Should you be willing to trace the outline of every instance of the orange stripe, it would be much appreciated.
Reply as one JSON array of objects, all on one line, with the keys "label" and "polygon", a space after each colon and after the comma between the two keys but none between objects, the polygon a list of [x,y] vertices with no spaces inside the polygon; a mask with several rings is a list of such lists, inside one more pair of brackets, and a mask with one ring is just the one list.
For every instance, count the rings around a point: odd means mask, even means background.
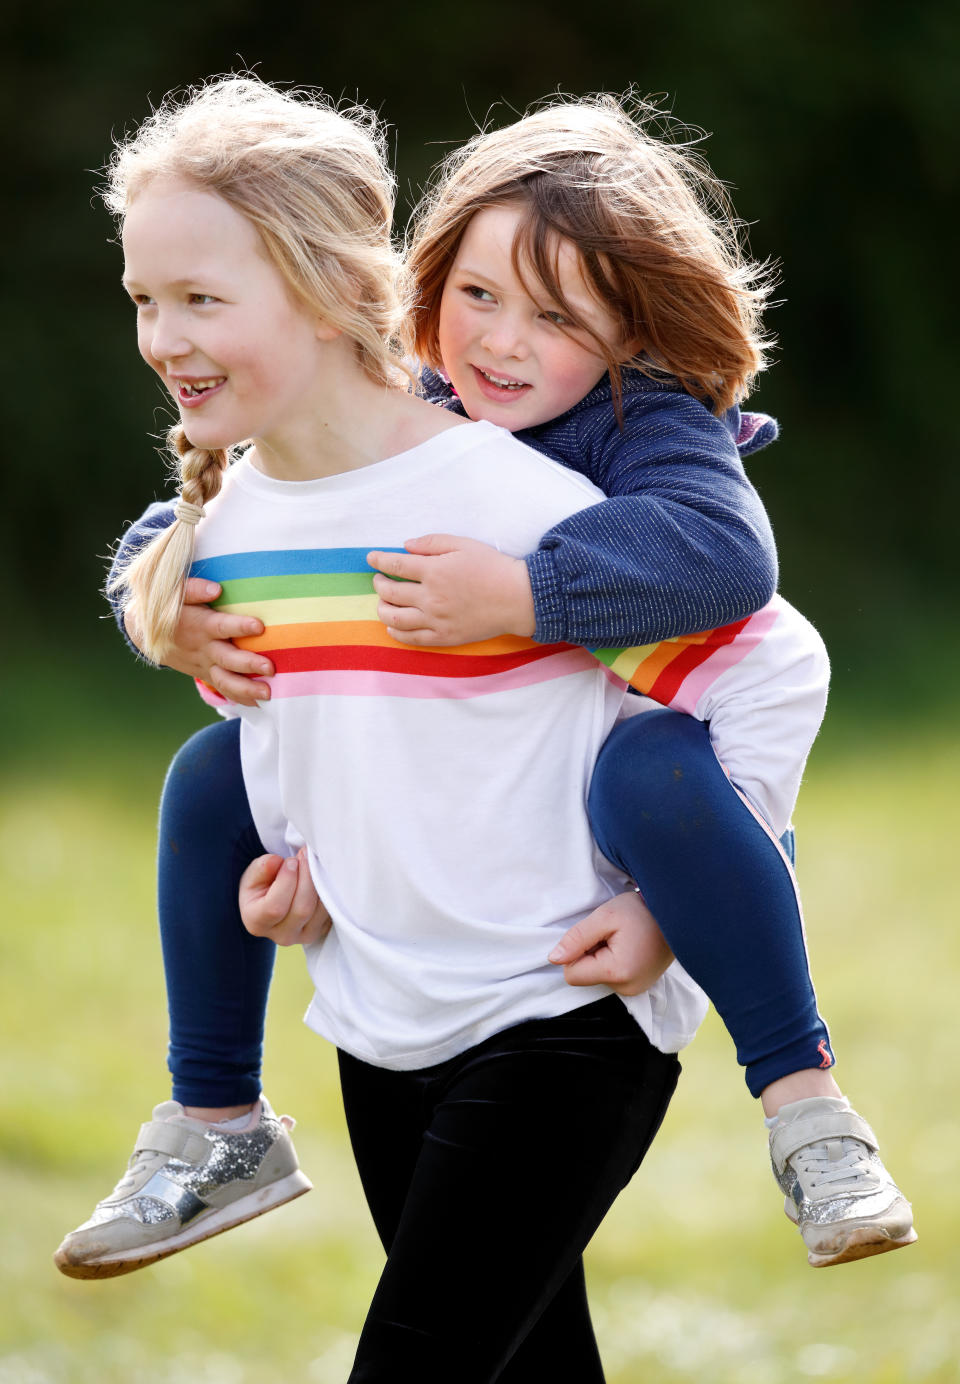
[{"label": "orange stripe", "polygon": [[642,690],[649,688],[660,674],[683,650],[684,644],[671,640],[660,642],[648,656],[636,664],[627,680],[633,685],[639,687],[642,680]]},{"label": "orange stripe", "polygon": [[[325,622],[291,625],[270,626],[261,636],[253,636],[235,640],[237,646],[250,651],[269,653],[271,649],[335,645],[376,646],[396,649],[402,642],[394,639],[380,621],[353,621],[349,622]],[[538,647],[533,640],[506,634],[495,639],[444,648],[443,653],[454,655],[492,655],[512,653]]]}]

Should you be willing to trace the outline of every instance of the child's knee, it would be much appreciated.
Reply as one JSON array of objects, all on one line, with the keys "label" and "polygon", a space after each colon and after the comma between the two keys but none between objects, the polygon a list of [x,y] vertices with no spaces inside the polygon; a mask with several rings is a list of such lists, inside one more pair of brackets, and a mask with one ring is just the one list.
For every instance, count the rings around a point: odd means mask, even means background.
[{"label": "child's knee", "polygon": [[202,728],[180,747],[171,763],[164,789],[165,802],[175,797],[180,812],[186,808],[193,813],[205,814],[224,802],[224,795],[234,793],[243,786],[239,741],[239,719],[214,723]]},{"label": "child's knee", "polygon": [[618,724],[607,738],[598,756],[590,788],[590,798],[641,800],[680,788],[688,776],[698,774],[707,756],[714,758],[706,725],[689,716],[664,709],[638,715]]},{"label": "child's knee", "polygon": [[619,863],[617,843],[625,825],[634,839],[639,831],[649,840],[662,831],[673,832],[689,800],[699,798],[704,769],[710,772],[718,769],[705,724],[691,717],[665,709],[632,717],[616,726],[600,751],[590,786],[587,806],[592,829],[601,849],[615,863]]}]

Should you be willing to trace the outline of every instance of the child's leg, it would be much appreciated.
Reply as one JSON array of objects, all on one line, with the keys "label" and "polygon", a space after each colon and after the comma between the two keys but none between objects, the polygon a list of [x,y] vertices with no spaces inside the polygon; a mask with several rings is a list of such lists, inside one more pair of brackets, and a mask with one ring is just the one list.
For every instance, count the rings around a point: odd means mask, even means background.
[{"label": "child's leg", "polygon": [[798,895],[792,871],[776,841],[734,790],[714,754],[705,724],[680,713],[660,709],[627,719],[615,727],[598,756],[589,796],[590,821],[602,852],[635,881],[676,957],[708,994],[731,1035],[751,1093],[756,1097],[772,1082],[804,1069],[827,1069],[833,1064],[829,1036],[818,1011],[810,975]]},{"label": "child's leg", "polygon": [[910,1208],[879,1159],[875,1134],[842,1097],[828,1070],[833,1061],[827,1031],[816,1009],[793,873],[773,837],[729,783],[711,747],[706,726],[687,716],[661,709],[631,718],[615,728],[599,755],[588,800],[593,828],[602,851],[635,881],[676,957],[709,995],[734,1040],[752,1094],[762,1096],[770,1121],[770,1153],[789,1217],[798,1224],[813,1266],[843,1263],[911,1243],[916,1238]]},{"label": "child's leg", "polygon": [[260,1095],[260,1065],[265,1009],[275,950],[274,943],[249,936],[239,919],[238,877],[252,858],[263,853],[249,810],[240,766],[238,721],[212,724],[190,739],[174,759],[165,784],[160,817],[159,866],[160,921],[171,1024],[170,1058],[175,1100],[156,1107],[151,1121],[142,1126],[129,1167],[111,1195],[98,1204],[91,1218],[65,1238],[54,1258],[66,1275],[81,1278],[111,1277],[138,1269],[272,1209],[310,1189],[310,1182],[299,1169],[286,1115],[278,1119]]},{"label": "child's leg", "polygon": [[660,1125],[680,1071],[677,1059],[654,1049],[617,999],[610,997],[562,1017],[518,1025],[445,1064],[419,1072],[387,1073],[345,1056],[341,1061],[345,1107],[360,1174],[382,1237],[389,1246],[388,1260],[367,1318],[349,1383],[432,1384],[456,1379],[460,1384],[569,1378],[581,1384],[600,1384],[603,1379],[582,1291],[580,1255],[612,1202],[635,1171]]},{"label": "child's leg", "polygon": [[173,1078],[173,1098],[192,1108],[228,1108],[255,1103],[260,1093],[260,1074],[265,1013],[276,948],[271,941],[251,936],[243,927],[238,908],[239,877],[251,860],[264,852],[250,812],[241,769],[239,742],[240,721],[234,719],[209,725],[193,736],[179,751],[169,769],[161,801],[158,850],[158,904],[170,1023],[169,1067]]}]

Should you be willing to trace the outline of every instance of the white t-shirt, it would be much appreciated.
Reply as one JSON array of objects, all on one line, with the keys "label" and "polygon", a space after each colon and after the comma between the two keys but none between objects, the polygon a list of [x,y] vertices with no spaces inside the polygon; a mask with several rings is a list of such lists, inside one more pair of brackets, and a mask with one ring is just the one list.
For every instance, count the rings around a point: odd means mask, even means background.
[{"label": "white t-shirt", "polygon": [[[594,760],[624,701],[625,685],[585,650],[508,637],[453,649],[414,649],[394,642],[378,620],[366,551],[397,547],[421,532],[446,532],[473,537],[519,557],[532,549],[546,529],[600,498],[595,486],[485,422],[449,429],[413,450],[359,470],[307,482],[278,482],[239,460],[198,528],[195,571],[223,583],[222,607],[255,612],[268,627],[264,637],[243,643],[264,650],[277,666],[269,703],[240,709],[243,772],[254,820],[266,848],[287,856],[306,843],[314,881],[335,922],[329,936],[305,952],[316,993],[306,1016],[311,1027],[360,1059],[398,1070],[431,1066],[520,1021],[562,1014],[608,993],[605,987],[571,988],[545,957],[566,929],[626,884],[593,843],[584,807]],[[673,1052],[690,1041],[705,1011],[705,997],[676,963],[649,992],[624,1002],[656,1047]]]}]

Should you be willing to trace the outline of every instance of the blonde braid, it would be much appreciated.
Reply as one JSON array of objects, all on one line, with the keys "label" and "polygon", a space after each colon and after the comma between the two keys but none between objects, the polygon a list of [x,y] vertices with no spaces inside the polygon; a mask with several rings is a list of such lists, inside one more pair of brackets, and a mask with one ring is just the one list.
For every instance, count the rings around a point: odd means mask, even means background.
[{"label": "blonde braid", "polygon": [[205,504],[219,493],[224,472],[230,460],[230,453],[225,449],[208,450],[191,446],[180,423],[168,432],[168,448],[179,463],[180,491],[172,524],[136,550],[129,562],[113,577],[108,586],[109,594],[120,593],[124,613],[133,612],[137,631],[137,641],[146,657],[159,664],[171,645],[182,608],[185,578],[192,562],[196,524],[202,516]]}]

